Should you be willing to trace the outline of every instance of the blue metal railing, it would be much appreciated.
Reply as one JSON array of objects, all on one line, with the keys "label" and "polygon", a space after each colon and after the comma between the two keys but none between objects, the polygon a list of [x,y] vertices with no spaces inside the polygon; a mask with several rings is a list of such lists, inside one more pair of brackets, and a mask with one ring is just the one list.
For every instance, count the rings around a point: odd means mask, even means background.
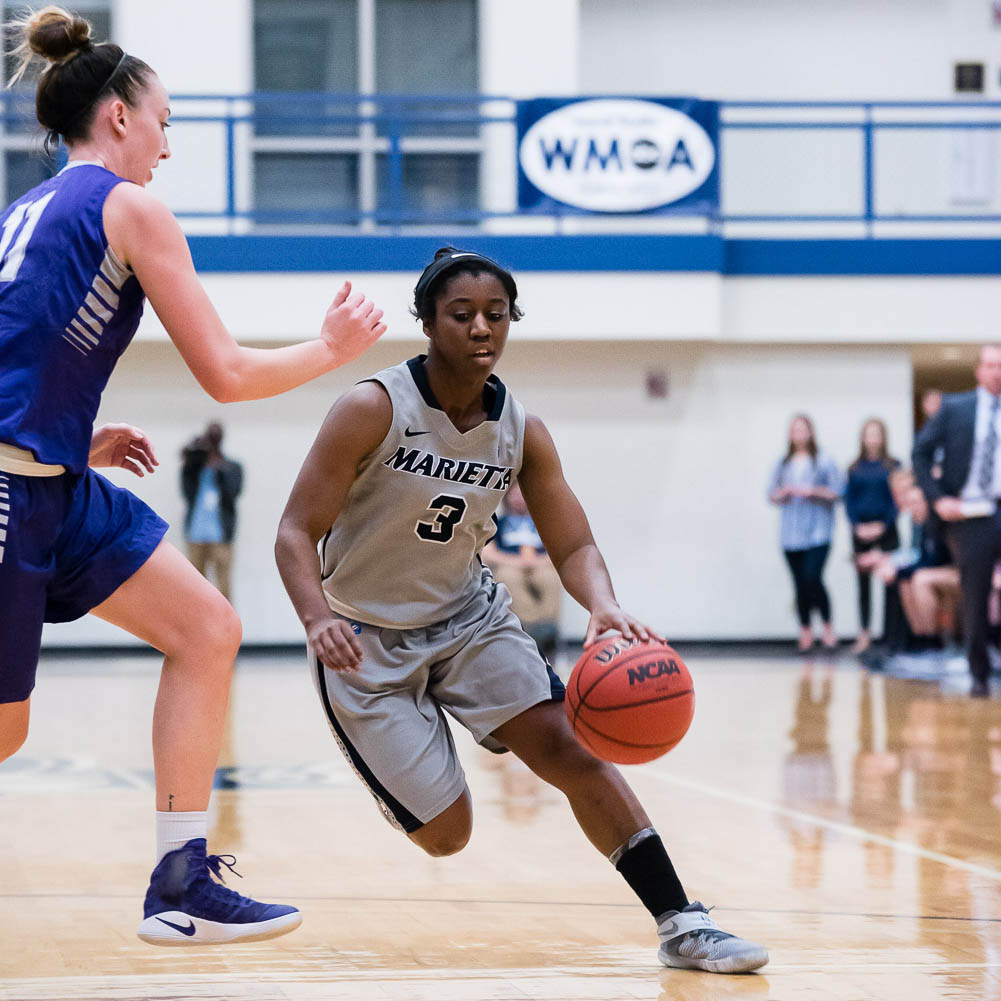
[{"label": "blue metal railing", "polygon": [[[780,222],[863,223],[870,236],[876,223],[1001,223],[1001,190],[997,183],[995,163],[1001,131],[1001,102],[976,101],[808,102],[735,102],[722,104],[724,115],[743,109],[769,114],[799,110],[800,119],[769,120],[765,118],[725,121],[720,128],[724,135],[745,130],[772,131],[847,131],[860,133],[862,141],[861,157],[862,203],[860,211],[835,214],[821,212],[803,213],[783,212],[757,213],[723,212],[720,217],[727,222]],[[950,211],[880,211],[877,206],[876,180],[878,167],[877,137],[909,132],[951,133],[955,136],[981,133],[989,136],[994,149],[987,148],[980,151],[994,182],[989,196],[979,198],[985,210],[976,212]],[[815,116],[832,111],[856,111],[860,117],[843,119]],[[902,181],[906,176],[903,172],[887,181]],[[912,113],[910,118],[896,117],[902,112]],[[947,117],[934,117],[943,112]]]},{"label": "blue metal railing", "polygon": [[[207,132],[198,163],[223,194],[208,205],[201,185],[189,183],[165,195],[180,218],[220,221],[230,227],[327,226],[368,229],[451,225],[480,226],[490,220],[520,216],[511,198],[515,160],[514,100],[492,95],[408,95],[255,93],[244,95],[175,95],[172,125]],[[720,151],[722,197],[719,211],[698,216],[708,224],[856,224],[869,234],[879,224],[1001,223],[1001,197],[995,175],[1001,144],[1001,102],[721,102]],[[925,134],[926,161],[947,162],[943,136],[956,150],[975,133],[980,147],[964,151],[979,164],[979,191],[973,211],[949,187],[956,182],[943,167],[925,188],[920,178],[928,163],[909,162],[900,139]],[[7,92],[0,97],[0,150],[19,153],[41,149],[31,95]],[[813,147],[813,164],[782,179],[791,146],[807,138]],[[499,176],[508,196],[493,194]],[[7,198],[19,195],[4,181]],[[857,149],[845,143],[845,137],[857,138]]]}]

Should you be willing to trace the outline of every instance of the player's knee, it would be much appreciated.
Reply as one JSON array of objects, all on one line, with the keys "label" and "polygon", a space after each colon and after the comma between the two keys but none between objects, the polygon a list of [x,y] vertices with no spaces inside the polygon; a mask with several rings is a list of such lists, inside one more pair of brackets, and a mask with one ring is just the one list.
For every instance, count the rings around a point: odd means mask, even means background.
[{"label": "player's knee", "polygon": [[12,757],[25,743],[27,736],[27,726],[11,733],[0,733],[0,762]]},{"label": "player's knee", "polygon": [[417,841],[421,848],[431,857],[444,857],[457,854],[467,845],[471,835],[471,827],[468,828],[438,832]]},{"label": "player's knee", "polygon": [[195,641],[207,660],[216,663],[228,663],[234,660],[239,650],[242,639],[242,624],[232,605],[220,594],[204,612],[200,619],[199,634]]},{"label": "player's knee", "polygon": [[220,618],[217,640],[223,650],[234,659],[242,643],[242,622],[232,605],[224,599],[225,612]]},{"label": "player's knee", "polygon": [[443,857],[456,854],[464,848],[470,839],[472,827],[472,810],[468,790],[465,790],[461,796],[445,810],[410,835],[411,839],[429,855],[433,857]]},{"label": "player's knee", "polygon": [[18,712],[10,711],[0,714],[0,761],[7,759],[16,753],[26,741],[28,733],[28,714],[26,709],[24,712]]}]

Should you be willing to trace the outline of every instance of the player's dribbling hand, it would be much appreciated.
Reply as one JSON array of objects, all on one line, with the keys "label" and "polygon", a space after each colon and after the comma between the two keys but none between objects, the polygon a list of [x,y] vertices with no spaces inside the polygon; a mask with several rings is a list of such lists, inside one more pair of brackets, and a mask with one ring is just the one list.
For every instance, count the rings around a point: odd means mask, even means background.
[{"label": "player's dribbling hand", "polygon": [[362,657],[362,649],[350,623],[342,619],[331,617],[307,629],[307,639],[309,646],[324,665],[335,671],[356,671],[360,668]]},{"label": "player's dribbling hand", "polygon": [[610,630],[619,631],[627,641],[634,639],[644,642],[655,640],[666,643],[665,638],[627,613],[626,614],[616,602],[611,602],[594,607],[592,611],[584,643],[585,648],[597,641],[599,636]]},{"label": "player's dribbling hand", "polygon": [[321,330],[321,337],[336,359],[337,365],[342,365],[355,359],[370,347],[387,329],[386,324],[382,323],[383,311],[361,293],[353,292],[350,281],[345,281],[327,311]]},{"label": "player's dribbling hand", "polygon": [[144,470],[153,474],[158,463],[151,443],[143,431],[131,425],[118,423],[104,425],[94,431],[89,452],[88,464],[94,468],[111,467],[123,468],[140,477],[145,475]]}]

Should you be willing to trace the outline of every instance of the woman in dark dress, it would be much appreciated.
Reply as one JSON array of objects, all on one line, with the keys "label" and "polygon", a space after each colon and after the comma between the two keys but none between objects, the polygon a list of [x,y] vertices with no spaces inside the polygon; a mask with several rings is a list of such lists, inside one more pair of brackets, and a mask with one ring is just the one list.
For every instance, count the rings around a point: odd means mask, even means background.
[{"label": "woman in dark dress", "polygon": [[888,454],[886,425],[881,419],[871,418],[862,425],[858,459],[849,467],[844,499],[846,511],[851,527],[858,582],[860,629],[852,651],[857,654],[864,652],[871,644],[871,573],[883,555],[898,548],[899,542],[896,523],[897,509],[890,490],[889,479],[891,473],[901,465]]}]

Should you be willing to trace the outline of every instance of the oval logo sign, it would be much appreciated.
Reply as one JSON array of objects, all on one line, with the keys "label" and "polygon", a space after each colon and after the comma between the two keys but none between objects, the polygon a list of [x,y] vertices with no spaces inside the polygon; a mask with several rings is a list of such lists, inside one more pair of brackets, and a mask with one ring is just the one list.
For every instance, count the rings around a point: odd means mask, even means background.
[{"label": "oval logo sign", "polygon": [[697,190],[710,176],[717,158],[711,137],[700,124],[678,110],[650,101],[634,99],[596,99],[576,102],[556,109],[529,126],[520,143],[519,156],[522,171],[535,187],[552,198],[581,209],[598,212],[632,212],[648,210],[678,201]]}]

